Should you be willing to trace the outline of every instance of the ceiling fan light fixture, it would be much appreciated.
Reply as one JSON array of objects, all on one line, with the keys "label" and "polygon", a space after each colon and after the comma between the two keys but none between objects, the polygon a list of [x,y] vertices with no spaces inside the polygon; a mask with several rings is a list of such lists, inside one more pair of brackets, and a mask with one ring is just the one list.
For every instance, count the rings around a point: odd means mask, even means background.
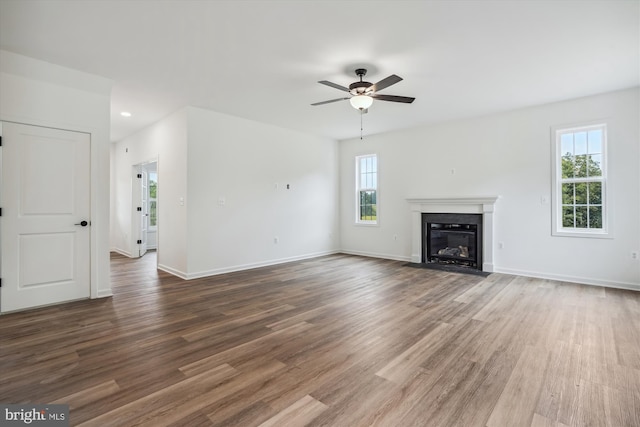
[{"label": "ceiling fan light fixture", "polygon": [[373,98],[369,96],[365,95],[357,95],[350,98],[350,102],[352,106],[356,109],[361,110],[367,109],[371,106],[373,102]]}]

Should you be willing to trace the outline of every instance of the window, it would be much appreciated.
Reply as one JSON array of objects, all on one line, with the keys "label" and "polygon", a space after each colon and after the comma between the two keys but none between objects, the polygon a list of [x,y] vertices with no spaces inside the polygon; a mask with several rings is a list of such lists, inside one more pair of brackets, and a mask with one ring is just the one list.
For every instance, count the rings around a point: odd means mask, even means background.
[{"label": "window", "polygon": [[554,214],[553,235],[596,237],[608,237],[606,201],[606,148],[607,130],[604,124],[593,125],[555,130],[554,153],[554,186],[553,190]]},{"label": "window", "polygon": [[356,156],[356,197],[357,201],[356,214],[356,222],[364,224],[377,224],[378,214],[377,191],[377,155]]},{"label": "window", "polygon": [[149,198],[149,204],[148,229],[154,229],[157,225],[157,172],[149,172],[149,180],[148,184]]}]

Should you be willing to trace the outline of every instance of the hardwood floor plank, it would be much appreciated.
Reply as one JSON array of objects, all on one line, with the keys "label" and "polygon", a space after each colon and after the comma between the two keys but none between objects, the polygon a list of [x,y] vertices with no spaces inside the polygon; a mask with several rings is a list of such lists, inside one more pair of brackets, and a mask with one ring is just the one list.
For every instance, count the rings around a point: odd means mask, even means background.
[{"label": "hardwood floor plank", "polygon": [[423,363],[425,358],[427,357],[447,339],[447,335],[453,326],[445,323],[440,323],[428,334],[395,358],[375,374],[381,377],[385,378],[398,384],[402,384],[416,373],[417,368]]},{"label": "hardwood floor plank", "polygon": [[426,391],[423,396],[414,406],[399,417],[400,425],[415,426],[427,425],[438,426],[453,425],[457,420],[452,422],[460,402],[459,398],[470,385],[478,374],[481,368],[477,363],[463,358],[458,358],[451,361],[451,364],[436,371],[432,371],[433,383]]},{"label": "hardwood floor plank", "polygon": [[307,395],[302,398],[287,408],[268,420],[260,424],[260,427],[278,427],[284,425],[291,427],[301,426],[302,427],[307,425],[319,415],[327,409],[326,405],[310,396]]},{"label": "hardwood floor plank", "polygon": [[513,280],[513,276],[501,274],[492,274],[482,280],[474,286],[466,290],[456,297],[453,301],[467,304],[471,304],[480,301],[484,304],[491,299],[507,285]]},{"label": "hardwood floor plank", "polygon": [[640,425],[640,411],[639,400],[634,401],[633,396],[629,396],[619,390],[605,386],[602,386],[604,398],[604,414],[603,419],[607,426],[612,426],[628,427]]},{"label": "hardwood floor plank", "polygon": [[213,326],[207,326],[195,331],[182,335],[185,340],[191,342],[208,337],[217,333],[222,329],[226,329],[249,324],[274,316],[273,315],[286,312],[296,308],[290,305],[286,304],[274,308],[247,315],[243,315],[232,320]]},{"label": "hardwood floor plank", "polygon": [[581,379],[578,388],[578,401],[574,408],[571,425],[576,426],[603,426],[620,425],[612,422],[618,422],[620,418],[618,413],[611,413],[615,418],[611,419],[607,419],[605,404],[605,391],[603,386],[591,382],[587,380]]},{"label": "hardwood floor plank", "polygon": [[120,391],[120,388],[114,379],[63,397],[55,401],[50,402],[53,404],[65,404],[69,405],[70,409],[76,409],[86,405],[90,404],[108,396],[112,395]]},{"label": "hardwood floor plank", "polygon": [[571,424],[574,408],[578,401],[579,386],[582,357],[582,348],[578,345],[573,345],[560,341],[557,348],[551,350],[549,362],[542,385],[542,391],[536,405],[536,413],[547,419],[569,425]]},{"label": "hardwood floor plank", "polygon": [[567,425],[556,421],[551,420],[536,413],[535,412],[530,427],[571,427]]},{"label": "hardwood floor plank", "polygon": [[618,360],[621,365],[636,369],[640,369],[640,352],[637,350],[640,345],[640,314],[635,322],[631,323],[626,321],[621,317],[616,316],[612,320]]},{"label": "hardwood floor plank", "polygon": [[319,387],[311,395],[331,408],[323,412],[307,425],[312,426],[334,426],[338,425],[353,426],[366,425],[364,421],[370,412],[379,407],[388,399],[396,386],[392,383],[375,375],[369,370],[355,364],[348,370]]},{"label": "hardwood floor plank", "polygon": [[523,352],[510,377],[487,423],[487,427],[499,427],[509,425],[530,425],[532,421],[534,412],[541,390],[545,371],[549,362],[549,356],[546,350],[528,346]]},{"label": "hardwood floor plank", "polygon": [[478,368],[461,389],[456,398],[452,403],[454,405],[445,425],[463,425],[469,427],[477,426],[484,427],[500,397],[500,393],[508,382],[514,367],[513,356],[506,350],[502,349],[493,352],[486,362],[477,362]]},{"label": "hardwood floor plank", "polygon": [[288,328],[277,331],[267,335],[262,336],[252,341],[242,344],[208,357],[186,365],[179,368],[179,370],[189,377],[199,374],[223,363],[229,363],[234,364],[243,362],[250,358],[258,357],[275,351],[282,346],[284,342],[295,339],[296,336],[303,333],[314,326],[306,322],[302,322]]},{"label": "hardwood floor plank", "polygon": [[[225,406],[221,409],[215,408],[208,416],[212,426],[219,427],[256,426],[267,420],[278,412],[263,401],[256,401],[252,403],[247,403],[251,400],[245,398],[245,394],[239,394],[233,405],[229,406]],[[176,426],[177,427],[185,425],[181,424]],[[219,402],[224,405],[222,401]]]}]

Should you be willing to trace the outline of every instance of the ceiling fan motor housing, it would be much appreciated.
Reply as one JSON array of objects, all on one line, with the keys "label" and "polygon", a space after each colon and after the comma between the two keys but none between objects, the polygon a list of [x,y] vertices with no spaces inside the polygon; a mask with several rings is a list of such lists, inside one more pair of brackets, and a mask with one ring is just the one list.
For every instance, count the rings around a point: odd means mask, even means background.
[{"label": "ceiling fan motor housing", "polygon": [[369,88],[372,86],[372,83],[363,81],[359,82],[356,82],[349,85],[349,92],[353,95],[370,95],[374,92]]},{"label": "ceiling fan motor housing", "polygon": [[368,82],[362,80],[363,76],[366,75],[367,71],[366,69],[357,69],[355,71],[356,75],[360,77],[360,82],[355,82],[349,85],[349,91],[353,96],[360,95],[371,95],[373,92],[373,90],[366,90],[372,87],[372,83]]}]

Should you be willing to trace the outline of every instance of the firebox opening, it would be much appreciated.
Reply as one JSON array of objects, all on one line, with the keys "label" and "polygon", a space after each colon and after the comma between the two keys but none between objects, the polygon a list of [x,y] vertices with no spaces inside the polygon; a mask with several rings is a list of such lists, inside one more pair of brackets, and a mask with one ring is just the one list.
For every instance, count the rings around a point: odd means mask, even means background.
[{"label": "firebox opening", "polygon": [[429,262],[452,263],[460,265],[465,265],[477,268],[476,249],[475,251],[477,229],[477,225],[473,224],[454,224],[430,223],[430,235]]},{"label": "firebox opening", "polygon": [[439,214],[423,213],[423,251],[422,262],[443,265],[449,265],[482,270],[482,214]]}]

